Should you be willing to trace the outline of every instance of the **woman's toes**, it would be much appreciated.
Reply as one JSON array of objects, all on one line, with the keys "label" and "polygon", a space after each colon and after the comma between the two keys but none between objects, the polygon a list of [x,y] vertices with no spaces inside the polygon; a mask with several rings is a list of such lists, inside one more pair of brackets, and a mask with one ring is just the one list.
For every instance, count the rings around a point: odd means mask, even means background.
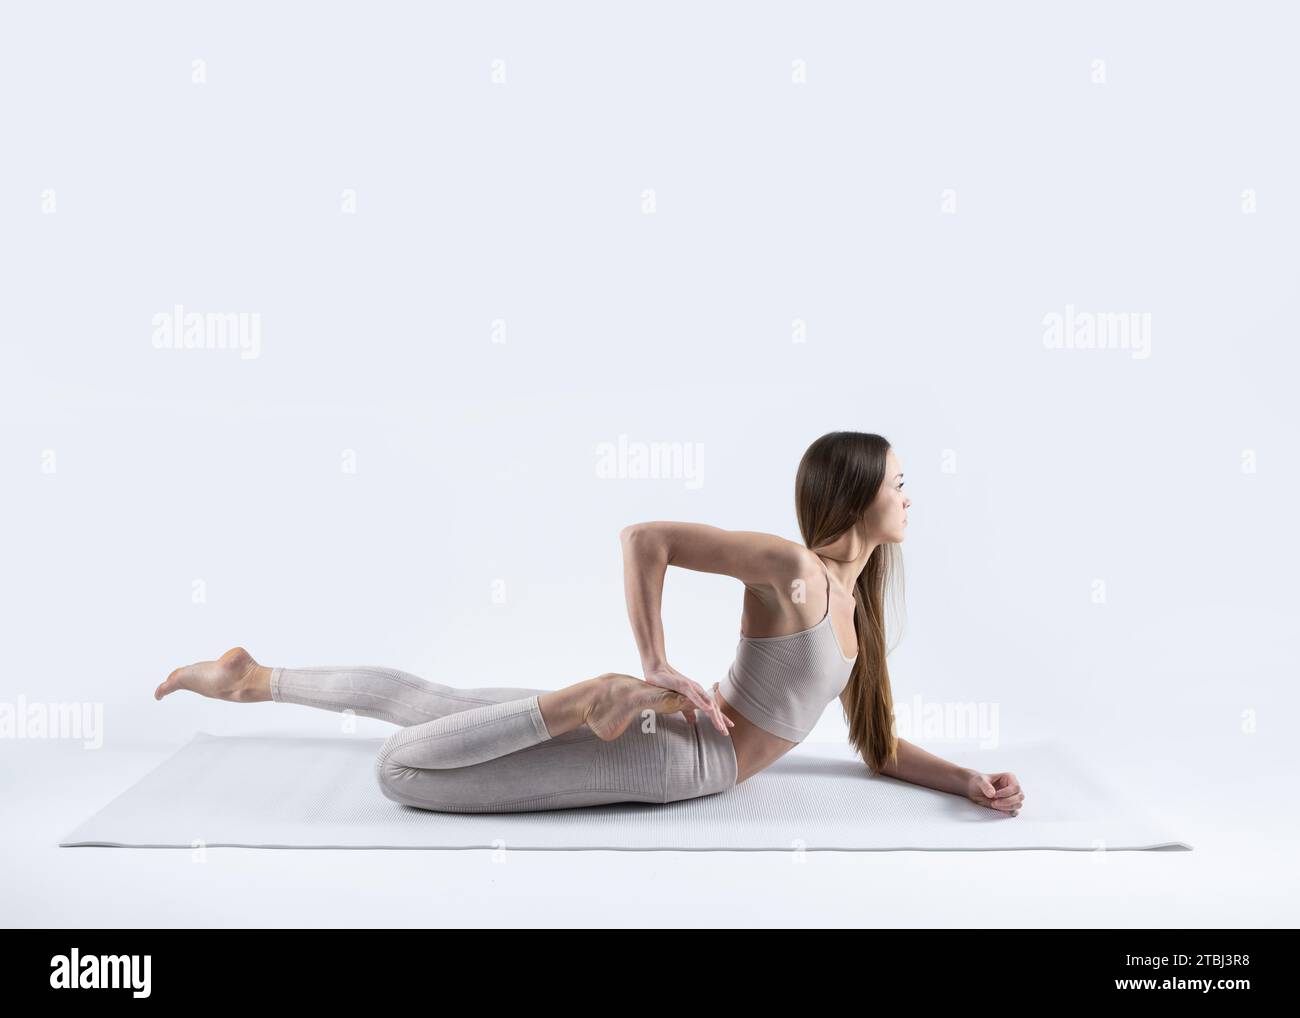
[{"label": "woman's toes", "polygon": [[180,667],[172,671],[164,682],[160,684],[155,693],[155,698],[159,700],[173,692],[183,689],[194,691],[210,696],[215,695],[212,682],[204,683],[204,665],[215,664],[211,662],[205,662],[193,665]]},{"label": "woman's toes", "polygon": [[182,669],[176,669],[156,688],[154,696],[156,700],[160,700],[167,695],[179,688],[177,677]]},{"label": "woman's toes", "polygon": [[687,709],[693,702],[685,695],[677,691],[667,690],[660,697],[654,708],[657,713],[675,713]]}]

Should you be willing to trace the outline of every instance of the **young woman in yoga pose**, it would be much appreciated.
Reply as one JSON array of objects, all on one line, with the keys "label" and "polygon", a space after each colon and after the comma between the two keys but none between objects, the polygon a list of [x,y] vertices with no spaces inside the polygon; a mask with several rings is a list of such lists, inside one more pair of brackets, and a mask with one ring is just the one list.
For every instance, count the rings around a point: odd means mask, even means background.
[{"label": "young woman in yoga pose", "polygon": [[[871,771],[961,796],[1014,817],[1025,797],[1013,773],[988,774],[945,761],[896,736],[885,639],[885,597],[901,577],[901,546],[911,500],[904,492],[901,463],[883,436],[857,432],[832,432],[816,440],[804,454],[796,475],[796,508],[803,545],[773,535],[678,522],[640,522],[622,530],[626,598],[644,678],[609,672],[562,689],[456,688],[394,669],[369,666],[292,668],[263,666],[238,646],[214,660],[176,669],[154,692],[157,700],[180,688],[235,702],[289,702],[386,720],[403,727],[386,741],[375,763],[382,794],[399,803],[446,812],[516,812],[627,802],[665,803],[723,792],[767,768],[805,738],[829,703],[838,696],[849,723],[849,740]],[[736,577],[744,583],[740,643],[728,676],[709,691],[668,664],[661,619],[663,581],[668,565]]]}]

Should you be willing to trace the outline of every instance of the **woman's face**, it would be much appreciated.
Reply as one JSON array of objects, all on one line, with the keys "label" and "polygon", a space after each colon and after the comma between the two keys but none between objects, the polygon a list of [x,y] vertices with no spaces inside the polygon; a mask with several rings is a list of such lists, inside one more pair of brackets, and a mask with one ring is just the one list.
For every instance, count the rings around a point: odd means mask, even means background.
[{"label": "woman's face", "polygon": [[902,466],[891,448],[886,456],[886,475],[881,487],[867,511],[865,521],[867,533],[871,539],[884,543],[900,543],[904,540],[907,523],[907,513],[912,501],[905,493]]}]

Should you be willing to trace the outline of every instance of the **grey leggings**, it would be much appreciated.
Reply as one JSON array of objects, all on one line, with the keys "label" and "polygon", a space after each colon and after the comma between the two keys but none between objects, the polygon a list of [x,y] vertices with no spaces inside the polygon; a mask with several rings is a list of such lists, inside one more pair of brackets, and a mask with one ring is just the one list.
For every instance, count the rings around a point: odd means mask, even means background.
[{"label": "grey leggings", "polygon": [[719,732],[702,713],[693,726],[680,713],[637,716],[619,738],[605,742],[585,726],[551,737],[537,703],[543,689],[495,688],[464,689],[442,685],[396,669],[369,666],[273,668],[270,681],[271,699],[386,720],[404,727],[387,739],[376,760],[376,777],[384,795],[393,801],[429,810],[473,813],[551,810],[621,802],[665,803],[727,791],[737,783],[737,761],[731,738]]}]

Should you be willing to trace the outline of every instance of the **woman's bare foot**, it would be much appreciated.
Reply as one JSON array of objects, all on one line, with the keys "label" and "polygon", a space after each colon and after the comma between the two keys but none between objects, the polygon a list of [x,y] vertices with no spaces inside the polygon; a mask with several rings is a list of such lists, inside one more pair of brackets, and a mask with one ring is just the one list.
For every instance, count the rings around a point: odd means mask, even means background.
[{"label": "woman's bare foot", "polygon": [[672,714],[693,706],[688,697],[676,691],[658,687],[629,675],[613,673],[595,679],[592,695],[588,700],[582,719],[600,739],[607,741],[617,739],[641,712],[648,709],[657,714]]},{"label": "woman's bare foot", "polygon": [[155,699],[159,700],[178,689],[187,689],[208,697],[235,702],[271,701],[269,678],[271,669],[258,664],[244,648],[236,647],[229,650],[217,660],[202,662],[176,669],[155,690]]}]

